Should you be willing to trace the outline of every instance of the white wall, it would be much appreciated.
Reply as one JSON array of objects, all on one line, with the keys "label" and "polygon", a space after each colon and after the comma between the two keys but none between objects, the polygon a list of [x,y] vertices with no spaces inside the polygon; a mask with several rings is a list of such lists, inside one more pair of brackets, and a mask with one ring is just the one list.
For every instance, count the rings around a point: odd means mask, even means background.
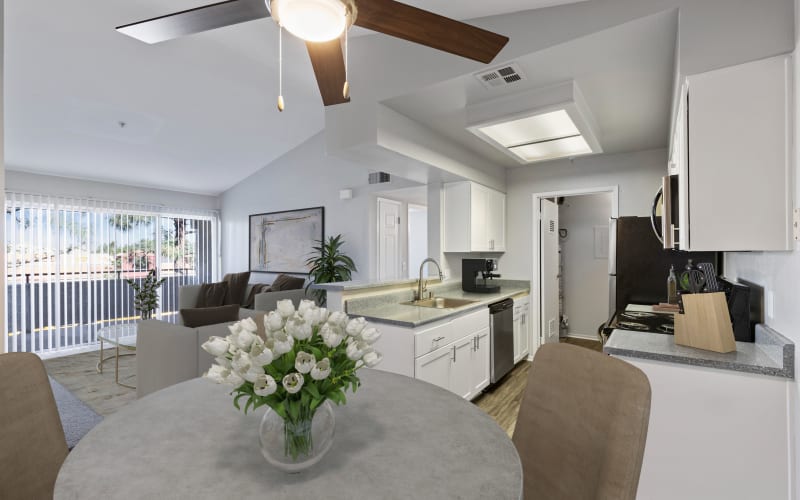
[{"label": "white wall", "polygon": [[136,203],[158,205],[177,208],[210,210],[219,209],[219,197],[213,196],[154,189],[70,178],[16,171],[5,170],[5,189],[10,191],[71,197]]},{"label": "white wall", "polygon": [[[795,357],[799,356],[797,346],[800,342],[800,243],[795,243],[794,252],[769,252],[725,253],[725,273],[732,278],[741,278],[764,286],[765,297],[770,293],[774,295],[774,310],[772,315],[765,307],[766,324],[795,342]],[[794,207],[800,205],[800,176],[797,171],[800,160],[800,85],[800,43],[794,53],[794,77],[795,121],[794,140],[795,144],[794,173],[795,190],[794,197]],[[798,481],[798,457],[800,450],[800,386],[797,382],[792,382],[790,392],[791,424],[793,435],[793,464],[796,497],[800,498],[800,481]],[[795,26],[796,36],[800,36],[800,2],[795,1]]]},{"label": "white wall", "polygon": [[604,258],[595,258],[595,226],[607,228],[611,215],[612,193],[597,194],[566,197],[559,209],[559,229],[567,229],[567,238],[560,238],[563,263],[562,274],[563,278],[564,312],[569,321],[567,335],[597,339],[596,331],[599,325],[608,319],[609,287],[608,264],[607,251]]},{"label": "white wall", "polygon": [[660,149],[626,154],[589,156],[570,161],[562,160],[526,167],[507,170],[507,212],[508,216],[506,253],[500,258],[499,266],[504,278],[530,280],[532,276],[532,260],[533,194],[566,190],[619,186],[619,216],[648,216],[653,198],[667,169],[667,151]]},{"label": "white wall", "polygon": [[[359,271],[352,278],[365,279],[375,275],[376,251],[376,192],[407,187],[411,184],[403,179],[394,179],[388,184],[368,185],[368,167],[326,155],[324,136],[320,133],[252,175],[221,195],[222,231],[222,273],[248,270],[248,247],[249,215],[269,212],[325,206],[325,237],[342,234],[345,242],[344,251],[353,258]],[[275,276],[267,273],[258,273],[251,276],[251,282],[271,282]],[[346,188],[353,189],[353,199],[339,200],[339,191]]]}]

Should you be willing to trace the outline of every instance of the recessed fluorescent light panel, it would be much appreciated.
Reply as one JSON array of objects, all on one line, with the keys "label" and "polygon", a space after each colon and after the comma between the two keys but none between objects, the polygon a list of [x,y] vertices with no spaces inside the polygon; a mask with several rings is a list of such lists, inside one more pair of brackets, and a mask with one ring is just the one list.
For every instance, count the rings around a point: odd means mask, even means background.
[{"label": "recessed fluorescent light panel", "polygon": [[[567,157],[571,157],[602,152],[599,144],[592,133],[591,118],[587,111],[579,109],[582,105],[582,99],[572,82],[555,89],[547,89],[546,94],[560,97],[560,104],[548,103],[542,107],[520,112],[519,102],[531,102],[531,99],[522,98],[517,100],[516,109],[505,100],[492,107],[483,104],[474,110],[472,114],[483,115],[487,118],[483,123],[479,122],[468,127],[471,132],[523,163],[530,163]],[[505,116],[486,116],[487,113],[494,115],[499,113]],[[536,97],[540,96],[546,92],[540,92]]]}]

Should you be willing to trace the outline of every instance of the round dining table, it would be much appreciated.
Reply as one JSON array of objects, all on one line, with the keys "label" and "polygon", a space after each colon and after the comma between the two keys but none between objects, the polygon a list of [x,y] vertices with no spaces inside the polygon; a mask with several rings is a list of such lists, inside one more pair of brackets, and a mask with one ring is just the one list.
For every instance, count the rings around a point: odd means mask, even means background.
[{"label": "round dining table", "polygon": [[478,407],[437,386],[407,377],[372,369],[359,370],[362,385],[355,394],[347,392],[347,404],[334,407],[336,426],[333,446],[320,462],[298,474],[287,474],[269,465],[260,452],[258,429],[265,407],[246,414],[234,408],[229,388],[201,378],[177,384],[137,400],[106,419],[87,434],[69,454],[60,471],[55,486],[54,499],[259,499],[520,499],[522,495],[522,468],[516,449],[504,431]]}]

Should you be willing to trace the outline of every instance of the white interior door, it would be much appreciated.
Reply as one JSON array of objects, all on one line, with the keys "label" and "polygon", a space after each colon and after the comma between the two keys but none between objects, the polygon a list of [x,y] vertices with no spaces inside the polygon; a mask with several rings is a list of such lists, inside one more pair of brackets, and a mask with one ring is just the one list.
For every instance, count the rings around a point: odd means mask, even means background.
[{"label": "white interior door", "polygon": [[378,280],[395,280],[400,278],[401,261],[400,248],[400,215],[401,203],[396,201],[378,198]]},{"label": "white interior door", "polygon": [[558,237],[558,205],[550,200],[542,199],[541,204],[540,237],[541,246],[540,257],[541,263],[540,278],[541,288],[540,292],[541,344],[559,342],[559,287],[558,274],[559,270]]}]

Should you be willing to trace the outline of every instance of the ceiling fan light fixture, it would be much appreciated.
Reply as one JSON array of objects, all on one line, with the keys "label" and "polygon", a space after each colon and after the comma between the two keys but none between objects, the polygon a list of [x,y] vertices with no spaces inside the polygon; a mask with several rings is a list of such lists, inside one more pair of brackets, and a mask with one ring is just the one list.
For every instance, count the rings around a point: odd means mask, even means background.
[{"label": "ceiling fan light fixture", "polygon": [[352,1],[334,0],[267,0],[272,16],[277,23],[298,38],[310,42],[325,42],[340,37],[345,30],[349,28],[353,21],[352,16],[353,8]]}]

